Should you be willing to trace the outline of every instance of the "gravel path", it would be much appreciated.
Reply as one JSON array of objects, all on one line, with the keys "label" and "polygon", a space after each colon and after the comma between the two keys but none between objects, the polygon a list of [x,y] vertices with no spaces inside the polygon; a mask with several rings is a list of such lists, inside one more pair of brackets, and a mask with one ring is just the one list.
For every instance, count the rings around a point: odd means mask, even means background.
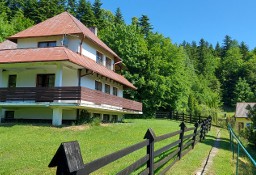
[{"label": "gravel path", "polygon": [[214,143],[214,145],[211,149],[207,157],[202,163],[200,168],[196,171],[195,175],[205,175],[207,174],[209,170],[212,165],[213,159],[216,155],[218,152],[219,148],[219,144],[221,143],[219,143],[221,132],[220,134],[220,129],[218,129],[217,132],[217,137]]}]

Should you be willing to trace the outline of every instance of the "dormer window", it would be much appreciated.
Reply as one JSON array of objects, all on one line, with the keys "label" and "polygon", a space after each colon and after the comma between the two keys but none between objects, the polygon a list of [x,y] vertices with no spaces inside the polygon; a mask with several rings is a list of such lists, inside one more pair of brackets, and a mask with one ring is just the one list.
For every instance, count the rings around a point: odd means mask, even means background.
[{"label": "dormer window", "polygon": [[103,54],[97,51],[96,54],[96,63],[103,65]]},{"label": "dormer window", "polygon": [[106,67],[111,70],[111,62],[112,62],[110,58],[106,57]]},{"label": "dormer window", "polygon": [[56,47],[56,41],[46,41],[44,42],[38,42],[38,48],[42,48],[51,47]]}]

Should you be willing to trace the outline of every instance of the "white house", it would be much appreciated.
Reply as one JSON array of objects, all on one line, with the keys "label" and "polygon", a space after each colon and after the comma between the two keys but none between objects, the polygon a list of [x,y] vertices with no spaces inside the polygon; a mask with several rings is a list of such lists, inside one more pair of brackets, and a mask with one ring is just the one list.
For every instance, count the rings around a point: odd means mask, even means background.
[{"label": "white house", "polygon": [[52,125],[61,125],[63,120],[75,120],[83,109],[87,110],[91,115],[99,117],[103,120],[120,120],[123,114],[142,114],[142,104],[138,102],[123,98],[123,90],[128,88],[136,90],[136,87],[121,75],[116,73],[114,70],[120,67],[122,61],[120,57],[105,44],[89,29],[69,13],[64,12],[56,16],[7,38],[18,45],[8,49],[0,49],[0,113],[2,119],[31,119],[52,120]]}]

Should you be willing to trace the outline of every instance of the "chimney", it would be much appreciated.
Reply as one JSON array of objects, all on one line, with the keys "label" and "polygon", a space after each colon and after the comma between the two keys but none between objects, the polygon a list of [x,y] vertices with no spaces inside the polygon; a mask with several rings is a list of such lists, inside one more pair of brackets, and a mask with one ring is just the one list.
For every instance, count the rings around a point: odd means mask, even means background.
[{"label": "chimney", "polygon": [[98,27],[89,27],[90,31],[96,35],[97,36],[98,29],[96,28]]}]

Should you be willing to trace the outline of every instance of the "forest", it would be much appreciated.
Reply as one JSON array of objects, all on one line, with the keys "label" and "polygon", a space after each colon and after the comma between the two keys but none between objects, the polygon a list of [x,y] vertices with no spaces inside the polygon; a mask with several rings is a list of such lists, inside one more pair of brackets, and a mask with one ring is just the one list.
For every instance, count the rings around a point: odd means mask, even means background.
[{"label": "forest", "polygon": [[67,11],[77,18],[88,27],[98,27],[98,36],[113,50],[121,57],[126,68],[121,73],[138,88],[137,91],[125,90],[125,97],[142,102],[144,117],[151,117],[155,115],[156,111],[167,111],[174,110],[204,115],[213,115],[221,109],[234,109],[236,102],[240,102],[244,101],[249,102],[256,101],[256,48],[250,50],[244,41],[240,43],[228,35],[224,36],[223,40],[213,45],[202,38],[200,41],[194,41],[190,43],[185,41],[179,44],[172,43],[171,38],[162,35],[160,31],[155,32],[149,18],[146,14],[138,17],[132,17],[130,25],[125,22],[120,8],[116,9],[115,13],[103,8],[101,0],[96,0],[92,3],[87,0],[0,0],[0,42],[4,41],[7,37],[58,14],[64,11]]}]

